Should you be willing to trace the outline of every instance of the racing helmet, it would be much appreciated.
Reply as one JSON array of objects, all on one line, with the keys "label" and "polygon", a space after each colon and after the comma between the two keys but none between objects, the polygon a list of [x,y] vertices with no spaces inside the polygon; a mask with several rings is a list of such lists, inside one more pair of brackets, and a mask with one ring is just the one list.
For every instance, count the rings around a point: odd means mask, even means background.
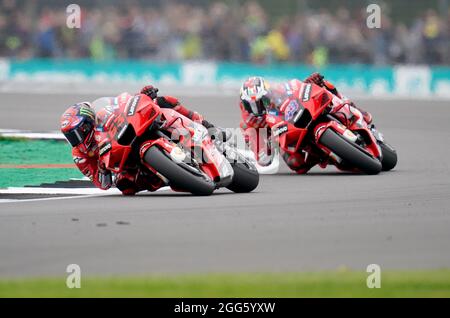
[{"label": "racing helmet", "polygon": [[60,127],[61,131],[72,147],[78,147],[81,151],[86,152],[92,145],[94,138],[95,116],[94,111],[89,102],[82,102],[74,105],[68,108],[62,116],[60,121],[61,125]]},{"label": "racing helmet", "polygon": [[256,116],[261,116],[265,114],[267,110],[271,103],[269,95],[269,86],[267,82],[261,77],[250,77],[242,85],[240,93],[240,97],[242,104],[244,108],[247,112]]}]

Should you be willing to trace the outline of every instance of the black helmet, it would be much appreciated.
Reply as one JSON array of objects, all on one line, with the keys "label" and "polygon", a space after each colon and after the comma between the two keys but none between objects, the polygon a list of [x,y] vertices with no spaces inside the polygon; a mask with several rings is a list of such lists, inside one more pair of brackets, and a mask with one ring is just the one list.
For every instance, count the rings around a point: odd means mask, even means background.
[{"label": "black helmet", "polygon": [[95,113],[88,102],[84,103],[79,103],[69,107],[61,117],[61,131],[72,146],[73,147],[79,147],[84,152],[86,152],[92,144],[94,138],[95,118]]}]

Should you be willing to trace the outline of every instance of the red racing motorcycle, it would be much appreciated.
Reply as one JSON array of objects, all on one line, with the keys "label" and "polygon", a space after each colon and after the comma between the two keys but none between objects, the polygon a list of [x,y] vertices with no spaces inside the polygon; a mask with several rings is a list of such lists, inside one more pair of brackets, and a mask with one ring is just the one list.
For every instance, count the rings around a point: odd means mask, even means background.
[{"label": "red racing motorcycle", "polygon": [[102,97],[92,103],[97,113],[97,122],[95,134],[95,138],[99,146],[99,155],[106,168],[116,174],[126,169],[147,169],[159,177],[175,191],[189,192],[196,195],[210,195],[217,188],[225,187],[235,192],[251,192],[256,188],[259,182],[259,175],[254,165],[239,153],[235,148],[214,135],[210,135],[206,128],[171,109],[160,108],[152,99],[145,95],[140,94],[131,98],[126,102],[120,102],[119,98]]},{"label": "red racing motorcycle", "polygon": [[328,164],[332,164],[341,170],[362,172],[371,175],[377,174],[383,170],[390,170],[394,168],[397,162],[396,150],[384,141],[383,135],[372,127],[368,126],[359,110],[345,103],[341,104],[341,111],[346,113],[349,118],[345,126],[335,114],[336,108],[331,112],[333,102],[339,102],[337,97],[325,89],[315,84],[298,82],[292,85],[292,90],[278,98],[283,101],[279,112],[275,110],[269,110],[266,120],[271,129],[272,139],[279,144],[281,149],[289,154],[294,154],[308,148],[320,157],[321,166],[324,167]]}]

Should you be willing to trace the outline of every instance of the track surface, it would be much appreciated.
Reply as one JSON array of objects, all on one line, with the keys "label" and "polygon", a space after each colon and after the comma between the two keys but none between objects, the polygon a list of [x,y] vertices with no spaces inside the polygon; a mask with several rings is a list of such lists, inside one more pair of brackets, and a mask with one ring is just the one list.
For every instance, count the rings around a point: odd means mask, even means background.
[{"label": "track surface", "polygon": [[[350,175],[337,172],[333,169],[315,170],[307,176],[295,176],[284,167],[279,175],[263,176],[257,192],[243,195],[221,191],[210,197],[196,197],[168,192],[162,192],[129,198],[118,196],[49,201],[10,203],[0,204],[0,276],[65,275],[66,265],[73,263],[79,264],[84,275],[134,274],[162,272],[287,271],[334,269],[342,265],[361,270],[371,263],[379,264],[384,269],[412,269],[450,267],[450,147],[450,106],[447,102],[365,101],[358,104],[373,113],[379,127],[399,152],[399,165],[394,172],[373,176]],[[70,103],[80,100],[92,100],[94,96],[58,95],[26,95],[2,94],[0,128],[16,128],[42,130],[57,129],[58,117]],[[186,104],[204,113],[209,120],[225,127],[236,127],[238,122],[236,98],[182,98]]]}]

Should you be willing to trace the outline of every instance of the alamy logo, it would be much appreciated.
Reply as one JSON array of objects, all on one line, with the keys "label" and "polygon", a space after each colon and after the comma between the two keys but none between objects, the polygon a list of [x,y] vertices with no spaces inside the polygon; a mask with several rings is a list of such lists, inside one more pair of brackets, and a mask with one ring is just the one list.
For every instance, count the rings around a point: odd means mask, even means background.
[{"label": "alamy logo", "polygon": [[71,264],[67,266],[66,271],[69,274],[66,280],[66,284],[67,288],[71,289],[76,288],[81,288],[81,269],[79,265],[75,264]]},{"label": "alamy logo", "polygon": [[379,265],[375,264],[370,264],[369,266],[368,264],[366,271],[367,273],[371,273],[367,278],[366,283],[368,288],[372,289],[375,288],[381,288],[381,268]]},{"label": "alamy logo", "polygon": [[66,20],[66,24],[68,28],[72,29],[77,28],[77,29],[81,28],[81,9],[79,5],[77,4],[71,4],[67,6],[66,11],[66,16],[67,16]]},{"label": "alamy logo", "polygon": [[369,15],[366,20],[366,24],[369,29],[372,29],[377,28],[377,29],[381,28],[381,9],[379,5],[375,4],[370,4],[369,6],[368,4],[366,11]]}]

